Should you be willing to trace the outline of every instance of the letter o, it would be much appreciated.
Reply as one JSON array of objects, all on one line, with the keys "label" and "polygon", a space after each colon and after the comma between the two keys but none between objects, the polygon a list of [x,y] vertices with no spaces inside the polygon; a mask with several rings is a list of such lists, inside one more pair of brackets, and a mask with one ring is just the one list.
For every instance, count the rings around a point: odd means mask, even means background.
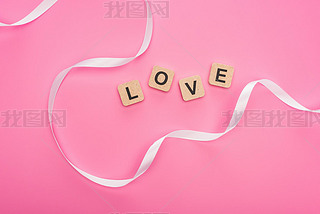
[{"label": "letter o", "polygon": [[[162,71],[159,71],[155,76],[155,82],[159,85],[165,85],[167,83],[168,79],[168,74]],[[163,74],[165,78],[162,82],[159,82],[158,78],[160,74]]]}]

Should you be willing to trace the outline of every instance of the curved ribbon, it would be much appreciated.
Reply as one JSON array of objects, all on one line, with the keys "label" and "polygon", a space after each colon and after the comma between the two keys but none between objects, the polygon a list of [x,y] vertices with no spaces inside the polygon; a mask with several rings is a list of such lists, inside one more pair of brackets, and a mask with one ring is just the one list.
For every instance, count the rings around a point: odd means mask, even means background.
[{"label": "curved ribbon", "polygon": [[[53,112],[55,98],[62,82],[72,68],[79,67],[115,67],[127,64],[128,63],[138,57],[145,52],[151,41],[153,24],[152,21],[152,15],[147,1],[145,0],[147,8],[147,21],[144,39],[141,47],[136,56],[127,58],[94,58],[82,61],[64,70],[56,76],[50,90],[48,106],[48,113],[51,131],[59,149],[64,157],[72,167],[85,177],[94,182],[101,185],[111,187],[121,187],[126,185],[141,176],[151,165],[164,139],[168,137],[200,141],[209,141],[216,140],[230,131],[238,124],[248,103],[251,93],[256,84],[259,83],[263,85],[268,89],[283,102],[291,107],[299,110],[320,113],[320,110],[311,110],[301,105],[291,97],[282,89],[278,85],[271,81],[266,79],[251,82],[246,85],[239,96],[234,113],[225,131],[221,133],[211,133],[188,130],[180,130],[174,131],[164,136],[156,141],[150,146],[143,159],[135,175],[131,178],[118,180],[101,178],[88,173],[75,166],[67,157],[61,148],[53,130],[52,117],[52,110]],[[240,116],[236,113],[240,111]]]},{"label": "curved ribbon", "polygon": [[3,23],[0,22],[0,27],[3,26],[17,26],[26,24],[33,21],[43,14],[44,13],[58,1],[59,0],[43,0],[35,9],[22,19],[16,22],[11,24],[7,24]]}]

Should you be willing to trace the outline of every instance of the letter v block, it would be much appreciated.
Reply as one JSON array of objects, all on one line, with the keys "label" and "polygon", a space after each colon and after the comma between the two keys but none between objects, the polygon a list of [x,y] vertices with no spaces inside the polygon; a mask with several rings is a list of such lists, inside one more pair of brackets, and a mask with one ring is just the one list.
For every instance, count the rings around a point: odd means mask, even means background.
[{"label": "letter v block", "polygon": [[140,85],[138,80],[132,80],[132,81],[122,84],[121,83],[118,87],[118,90],[122,103],[124,106],[128,106],[142,101],[144,100],[144,96]]},{"label": "letter v block", "polygon": [[199,98],[204,96],[205,94],[204,88],[202,84],[201,77],[197,75],[195,76],[189,77],[182,79],[179,80],[179,84],[182,96],[184,101],[187,101]]}]

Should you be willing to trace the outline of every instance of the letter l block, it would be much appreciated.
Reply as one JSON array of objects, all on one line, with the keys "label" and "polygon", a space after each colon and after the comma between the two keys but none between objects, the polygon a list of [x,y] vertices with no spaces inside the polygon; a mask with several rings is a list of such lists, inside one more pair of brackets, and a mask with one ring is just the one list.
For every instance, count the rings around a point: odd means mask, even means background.
[{"label": "letter l block", "polygon": [[128,106],[142,101],[144,100],[144,96],[140,85],[138,80],[132,80],[132,81],[125,83],[121,84],[118,86],[118,90],[122,103],[124,106]]}]

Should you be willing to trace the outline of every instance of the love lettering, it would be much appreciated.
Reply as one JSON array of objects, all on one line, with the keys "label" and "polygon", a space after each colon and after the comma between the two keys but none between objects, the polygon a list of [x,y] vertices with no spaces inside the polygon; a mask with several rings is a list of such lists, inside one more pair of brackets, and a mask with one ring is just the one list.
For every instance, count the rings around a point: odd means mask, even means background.
[{"label": "love lettering", "polygon": [[[179,80],[179,85],[182,97],[184,101],[188,101],[200,98],[205,95],[205,91],[202,82],[201,77],[197,75],[185,78]],[[121,84],[118,87],[118,91],[122,102],[124,106],[128,106],[140,102],[144,100],[144,96],[140,85],[138,80],[132,80],[132,81]],[[149,83],[149,87],[166,92],[170,90],[173,81],[174,75],[174,71],[158,66],[154,66],[150,76]],[[231,86],[232,76],[233,78],[234,68],[231,66],[225,65],[223,64],[213,63],[211,69],[209,77],[209,84],[221,87],[228,88]]]}]

